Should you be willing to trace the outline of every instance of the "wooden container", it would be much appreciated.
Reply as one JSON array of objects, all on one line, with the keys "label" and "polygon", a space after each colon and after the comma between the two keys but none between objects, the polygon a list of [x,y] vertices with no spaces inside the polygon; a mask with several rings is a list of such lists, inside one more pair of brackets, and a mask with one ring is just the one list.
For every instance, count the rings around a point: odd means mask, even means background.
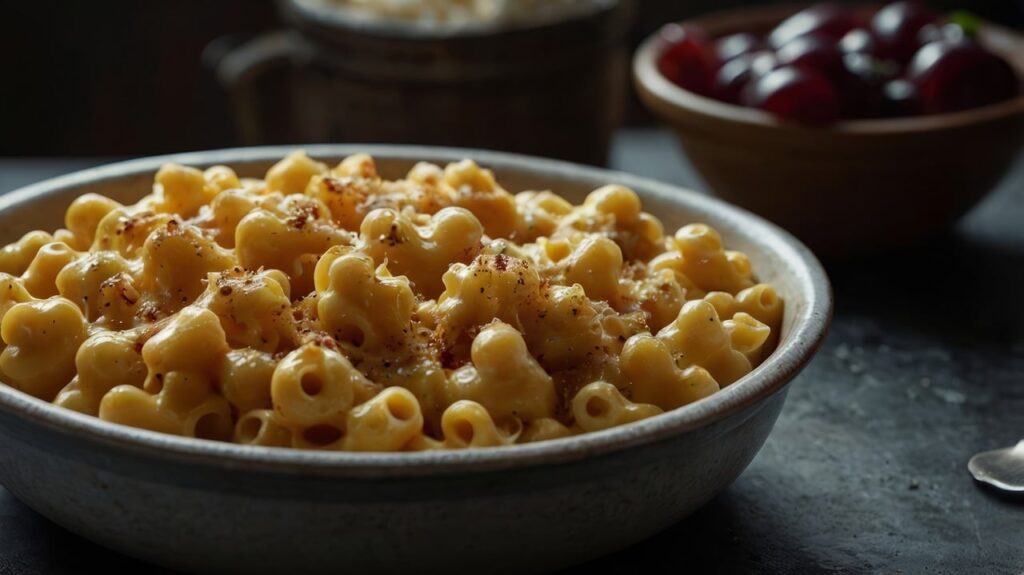
[{"label": "wooden container", "polygon": [[291,142],[368,142],[407,143],[490,148],[601,165],[606,161],[611,134],[621,119],[626,69],[625,35],[630,21],[630,2],[599,0],[557,19],[507,26],[482,24],[457,27],[402,21],[361,19],[344,10],[324,8],[301,0],[285,0],[280,6],[292,30],[263,36],[228,55],[220,63],[219,74],[230,95],[242,140],[248,144]]},{"label": "wooden container", "polygon": [[[705,98],[673,85],[655,69],[661,46],[654,35],[641,46],[634,59],[634,77],[643,101],[675,129],[686,155],[715,194],[758,213],[789,229],[822,255],[846,255],[911,242],[945,228],[970,209],[1001,180],[1020,153],[1024,139],[1024,96],[994,105],[952,114],[879,120],[845,121],[826,127],[810,127],[784,122],[766,113]],[[742,31],[763,34],[801,6],[751,8],[690,19],[714,37]],[[1024,70],[1024,41],[1013,32],[987,24],[980,30],[980,41],[1012,62],[1019,72]]]}]

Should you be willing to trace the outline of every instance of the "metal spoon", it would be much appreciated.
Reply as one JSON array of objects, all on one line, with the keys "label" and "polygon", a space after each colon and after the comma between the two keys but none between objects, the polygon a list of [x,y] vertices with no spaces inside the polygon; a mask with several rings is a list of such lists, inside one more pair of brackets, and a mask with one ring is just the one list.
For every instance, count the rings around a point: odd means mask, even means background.
[{"label": "metal spoon", "polygon": [[1024,495],[1024,439],[1015,446],[978,453],[971,458],[968,464],[968,470],[977,481],[982,482],[1009,493],[1020,495]]}]

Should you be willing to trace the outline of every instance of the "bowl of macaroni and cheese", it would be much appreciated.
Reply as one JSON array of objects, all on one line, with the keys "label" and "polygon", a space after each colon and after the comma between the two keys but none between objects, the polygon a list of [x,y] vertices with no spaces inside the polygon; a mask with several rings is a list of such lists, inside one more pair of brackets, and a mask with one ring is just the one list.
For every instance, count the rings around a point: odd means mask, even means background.
[{"label": "bowl of macaroni and cheese", "polygon": [[445,148],[326,145],[304,149],[251,148],[142,159],[89,170],[30,186],[0,198],[0,415],[0,482],[37,512],[99,544],[162,565],[191,571],[324,572],[345,569],[441,571],[452,565],[508,572],[559,568],[627,546],[673,524],[725,488],[757,454],[781,410],[788,383],[812,357],[824,337],[831,314],[831,290],[820,264],[802,244],[774,225],[720,201],[632,175],[509,154]]}]

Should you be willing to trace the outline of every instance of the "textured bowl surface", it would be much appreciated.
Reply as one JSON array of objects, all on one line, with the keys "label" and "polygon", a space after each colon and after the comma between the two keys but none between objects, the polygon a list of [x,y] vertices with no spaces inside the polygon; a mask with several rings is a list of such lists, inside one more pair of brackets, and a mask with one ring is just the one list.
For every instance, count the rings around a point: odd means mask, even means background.
[{"label": "textured bowl surface", "polygon": [[[339,572],[352,570],[438,572],[477,567],[493,572],[518,572],[557,568],[613,551],[658,532],[703,504],[735,479],[760,449],[782,407],[787,383],[806,365],[824,338],[831,312],[831,292],[826,276],[813,255],[787,233],[751,214],[695,193],[621,173],[498,153],[438,148],[308,145],[310,155],[330,162],[360,150],[373,154],[384,177],[399,177],[418,160],[445,162],[470,157],[492,170],[510,192],[547,187],[579,202],[587,192],[607,183],[620,183],[638,191],[649,210],[672,228],[696,220],[716,226],[730,248],[747,251],[761,279],[775,285],[787,302],[779,349],[749,375],[715,395],[667,414],[611,430],[548,442],[502,448],[398,454],[329,453],[244,446],[175,437],[119,426],[64,410],[0,384],[0,481],[21,500],[56,523],[110,548],[160,564],[183,569],[222,572]],[[246,176],[259,176],[289,148],[249,148],[143,159],[80,172],[33,185],[0,198],[0,240],[11,241],[30,229],[59,227],[64,208],[78,195],[90,191],[131,202],[149,191],[155,169],[168,160],[195,166],[228,164]]]},{"label": "textured bowl surface", "polygon": [[[655,34],[638,49],[633,62],[634,78],[642,100],[674,129],[689,160],[716,195],[751,210],[788,229],[822,255],[844,255],[911,242],[947,227],[991,190],[1008,171],[1024,145],[1024,95],[995,105],[950,114],[905,118],[846,121],[823,127],[809,127],[779,120],[765,112],[708,99],[675,86],[658,72],[655,64],[662,48]],[[704,28],[713,38],[744,31],[763,35],[802,5],[747,8],[705,15],[688,21]],[[979,32],[981,41],[1011,62],[1024,77],[1024,38],[1013,32],[987,23]]]}]

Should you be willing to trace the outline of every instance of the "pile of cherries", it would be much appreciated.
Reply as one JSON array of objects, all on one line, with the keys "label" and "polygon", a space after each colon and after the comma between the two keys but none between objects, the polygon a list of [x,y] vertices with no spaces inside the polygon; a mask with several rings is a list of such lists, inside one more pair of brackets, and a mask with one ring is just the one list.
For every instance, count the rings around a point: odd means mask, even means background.
[{"label": "pile of cherries", "polygon": [[887,4],[866,21],[857,10],[840,4],[822,3],[803,10],[779,24],[764,39],[744,32],[713,40],[701,29],[691,25],[668,24],[661,33],[665,46],[657,65],[662,74],[681,88],[719,100],[765,110],[785,119],[806,123],[827,123],[843,118],[877,118],[948,113],[988,105],[1014,97],[1021,87],[1015,71],[1003,58],[987,50],[972,38],[976,22],[968,17],[947,19],[914,0]]}]

